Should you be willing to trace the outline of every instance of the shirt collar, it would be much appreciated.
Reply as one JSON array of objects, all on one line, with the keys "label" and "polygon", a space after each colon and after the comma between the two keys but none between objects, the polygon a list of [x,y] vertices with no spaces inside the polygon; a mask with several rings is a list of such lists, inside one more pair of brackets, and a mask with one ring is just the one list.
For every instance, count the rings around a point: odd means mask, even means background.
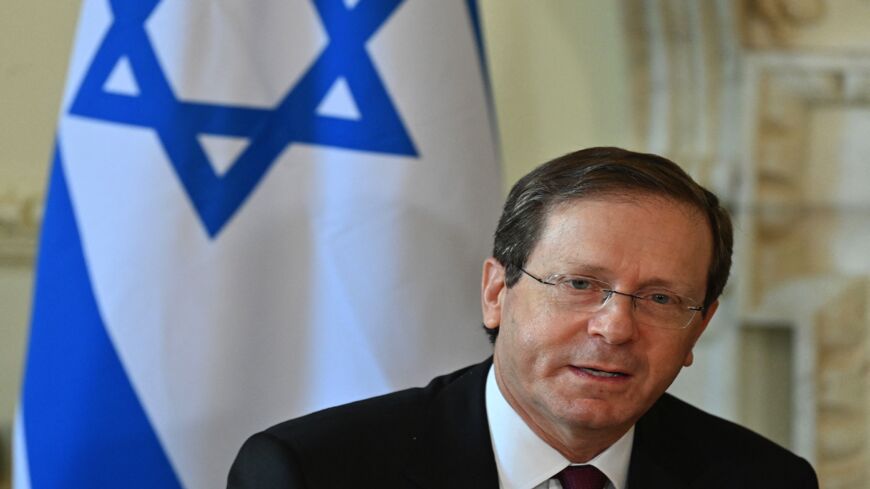
[{"label": "shirt collar", "polygon": [[[493,365],[488,374],[486,384],[486,408],[491,438],[501,489],[531,488],[547,480],[571,464],[564,456],[536,435],[506,401],[497,384]],[[620,439],[586,464],[593,465],[605,474],[612,483],[615,489],[625,489],[630,458],[633,444],[634,425]]]}]

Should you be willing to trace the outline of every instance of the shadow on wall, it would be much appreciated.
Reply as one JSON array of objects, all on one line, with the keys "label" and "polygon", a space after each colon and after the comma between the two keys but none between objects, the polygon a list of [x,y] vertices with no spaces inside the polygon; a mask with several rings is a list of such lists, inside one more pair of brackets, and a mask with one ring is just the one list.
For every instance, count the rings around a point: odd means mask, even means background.
[{"label": "shadow on wall", "polygon": [[12,433],[11,426],[3,424],[5,425],[0,426],[0,489],[11,489],[11,436]]}]

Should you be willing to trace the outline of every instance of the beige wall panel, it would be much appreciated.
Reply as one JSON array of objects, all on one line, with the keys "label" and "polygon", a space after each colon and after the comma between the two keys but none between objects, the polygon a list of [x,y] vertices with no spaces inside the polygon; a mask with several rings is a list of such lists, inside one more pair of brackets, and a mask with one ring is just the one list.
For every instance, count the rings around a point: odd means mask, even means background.
[{"label": "beige wall panel", "polygon": [[3,0],[0,4],[0,312],[0,440],[0,488],[7,487],[10,467],[8,440],[18,396],[31,308],[32,266],[59,105],[79,7],[80,0],[54,2],[23,0]]},{"label": "beige wall panel", "polygon": [[525,173],[542,162],[570,151],[590,146],[610,145],[625,146],[633,143],[629,118],[630,90],[626,62],[626,46],[619,2],[591,0],[565,0],[538,2],[523,0],[481,0],[481,13],[501,140],[505,185],[509,186]]},{"label": "beige wall panel", "polygon": [[20,0],[4,0],[0,7],[0,108],[0,194],[11,192],[24,197],[42,194],[45,184],[58,110],[80,1],[51,2]]}]

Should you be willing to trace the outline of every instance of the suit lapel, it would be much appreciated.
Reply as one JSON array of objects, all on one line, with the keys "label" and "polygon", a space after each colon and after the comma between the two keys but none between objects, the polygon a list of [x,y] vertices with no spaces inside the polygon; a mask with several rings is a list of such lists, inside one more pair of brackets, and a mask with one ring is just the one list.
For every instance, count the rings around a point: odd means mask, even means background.
[{"label": "suit lapel", "polygon": [[462,372],[436,392],[428,406],[425,423],[409,459],[406,475],[417,488],[498,488],[498,481],[485,407],[485,381],[491,363],[490,359]]},{"label": "suit lapel", "polygon": [[644,447],[639,447],[636,438],[630,462],[627,485],[629,489],[661,488],[676,489],[685,489],[689,487],[685,482],[670,470],[657,461],[655,455],[651,453]]},{"label": "suit lapel", "polygon": [[659,399],[647,413],[637,422],[628,476],[628,489],[637,489],[666,487],[670,489],[682,489],[691,487],[685,478],[698,469],[693,464],[691,453],[686,453],[685,448],[675,442],[675,432],[668,432],[672,424],[662,399]]}]

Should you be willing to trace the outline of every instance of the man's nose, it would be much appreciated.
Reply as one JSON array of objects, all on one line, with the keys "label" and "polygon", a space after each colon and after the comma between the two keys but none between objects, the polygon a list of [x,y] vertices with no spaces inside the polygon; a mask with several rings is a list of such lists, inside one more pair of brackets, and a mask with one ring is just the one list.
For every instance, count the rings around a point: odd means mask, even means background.
[{"label": "man's nose", "polygon": [[634,297],[614,291],[599,311],[593,314],[587,324],[587,333],[591,336],[599,336],[609,344],[621,344],[632,340],[635,336],[637,329],[634,314]]}]

